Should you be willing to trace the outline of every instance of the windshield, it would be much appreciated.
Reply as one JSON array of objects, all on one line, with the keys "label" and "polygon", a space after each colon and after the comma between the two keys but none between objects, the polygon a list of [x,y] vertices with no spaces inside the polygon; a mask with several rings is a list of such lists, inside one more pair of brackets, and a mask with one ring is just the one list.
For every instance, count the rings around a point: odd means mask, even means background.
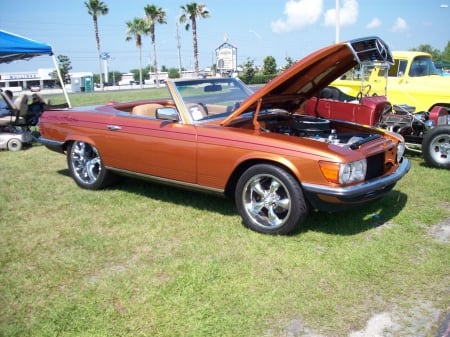
[{"label": "windshield", "polygon": [[179,97],[181,98],[186,108],[194,121],[198,121],[218,115],[222,117],[228,115],[237,108],[242,101],[252,94],[252,91],[239,80],[235,78],[207,78],[202,80],[181,80],[174,83]]},{"label": "windshield", "polygon": [[409,76],[412,77],[416,77],[432,75],[440,75],[440,73],[435,67],[434,63],[433,63],[431,58],[423,56],[420,56],[415,58],[411,65],[410,71],[409,72]]}]

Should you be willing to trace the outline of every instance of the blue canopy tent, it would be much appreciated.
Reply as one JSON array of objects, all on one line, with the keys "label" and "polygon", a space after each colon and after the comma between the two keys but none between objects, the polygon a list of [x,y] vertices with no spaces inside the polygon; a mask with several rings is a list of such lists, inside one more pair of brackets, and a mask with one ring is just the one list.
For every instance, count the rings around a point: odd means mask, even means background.
[{"label": "blue canopy tent", "polygon": [[71,107],[69,98],[65,89],[64,85],[58,65],[51,46],[47,44],[35,41],[15,34],[0,30],[0,63],[9,63],[16,60],[28,60],[34,57],[42,55],[48,55],[52,57],[65,97],[69,107]]}]

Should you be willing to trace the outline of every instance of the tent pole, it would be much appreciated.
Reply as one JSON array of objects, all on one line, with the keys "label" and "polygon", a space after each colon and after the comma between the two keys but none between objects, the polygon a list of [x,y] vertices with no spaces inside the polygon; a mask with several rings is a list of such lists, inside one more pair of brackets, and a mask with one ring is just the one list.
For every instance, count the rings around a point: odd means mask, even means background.
[{"label": "tent pole", "polygon": [[62,78],[61,74],[56,58],[54,54],[53,53],[52,57],[58,76],[61,86],[62,86],[63,92],[69,108],[72,108],[71,103],[66,90],[64,82]]}]

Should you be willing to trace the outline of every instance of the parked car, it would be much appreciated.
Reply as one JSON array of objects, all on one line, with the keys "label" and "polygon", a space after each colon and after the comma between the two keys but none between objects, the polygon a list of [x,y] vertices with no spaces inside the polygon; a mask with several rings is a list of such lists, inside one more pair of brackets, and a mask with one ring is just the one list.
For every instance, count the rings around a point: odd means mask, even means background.
[{"label": "parked car", "polygon": [[214,78],[167,80],[168,97],[164,99],[152,99],[130,102],[109,102],[105,105],[45,111],[40,120],[41,141],[47,148],[66,155],[70,174],[79,187],[98,190],[114,183],[119,175],[123,174],[188,188],[225,195],[233,199],[245,225],[258,232],[272,234],[287,234],[297,229],[305,220],[310,210],[337,211],[371,202],[387,194],[410,169],[410,161],[403,157],[405,146],[403,137],[396,133],[352,123],[297,114],[305,102],[332,81],[359,62],[375,58],[386,61],[392,59],[388,47],[380,38],[370,37],[332,45],[317,51],[298,62],[254,93],[236,78]]}]

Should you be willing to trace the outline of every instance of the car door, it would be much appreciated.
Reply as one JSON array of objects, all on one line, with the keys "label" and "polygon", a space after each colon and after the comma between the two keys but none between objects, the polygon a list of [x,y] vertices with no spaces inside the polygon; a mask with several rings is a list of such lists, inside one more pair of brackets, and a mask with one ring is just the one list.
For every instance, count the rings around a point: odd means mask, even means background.
[{"label": "car door", "polygon": [[104,145],[108,150],[106,155],[103,159],[106,166],[111,168],[190,183],[196,183],[196,165],[197,139],[195,126],[164,120],[160,120],[150,117],[132,115],[124,113],[119,113],[110,119],[107,126],[108,136]]}]

